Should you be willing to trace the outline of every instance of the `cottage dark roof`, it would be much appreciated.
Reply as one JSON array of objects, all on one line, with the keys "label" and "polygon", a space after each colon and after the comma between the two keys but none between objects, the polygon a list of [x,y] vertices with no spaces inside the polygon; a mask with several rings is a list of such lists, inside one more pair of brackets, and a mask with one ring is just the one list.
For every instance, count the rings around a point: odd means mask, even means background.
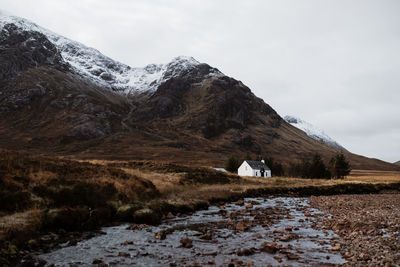
[{"label": "cottage dark roof", "polygon": [[266,170],[270,170],[270,168],[264,163],[260,161],[257,161],[245,160],[250,166],[252,169],[256,169],[261,170],[259,169],[264,168]]}]

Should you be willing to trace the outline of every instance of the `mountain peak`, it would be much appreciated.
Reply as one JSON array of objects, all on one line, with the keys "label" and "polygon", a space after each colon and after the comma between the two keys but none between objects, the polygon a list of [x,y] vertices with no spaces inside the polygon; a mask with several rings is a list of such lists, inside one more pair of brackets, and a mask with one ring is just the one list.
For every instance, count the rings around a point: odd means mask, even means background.
[{"label": "mountain peak", "polygon": [[172,59],[170,63],[176,62],[177,63],[184,63],[194,65],[198,65],[201,63],[192,57],[190,56],[186,56],[180,55],[182,56],[178,56]]},{"label": "mountain peak", "polygon": [[299,118],[294,116],[287,115],[283,118],[286,122],[303,131],[310,137],[316,140],[324,143],[332,147],[342,150],[347,151],[347,150],[333,139],[326,134],[323,130]]},{"label": "mountain peak", "polygon": [[[0,11],[0,31],[8,24],[14,24],[20,31],[38,32],[47,37],[50,42],[54,44],[57,49],[61,54],[63,60],[70,65],[72,70],[95,83],[126,95],[140,93],[154,92],[162,83],[171,78],[180,76],[191,71],[202,64],[191,56],[179,56],[174,58],[169,62],[165,64],[150,64],[142,68],[138,67],[132,67],[114,60],[104,55],[96,49],[88,47],[78,42],[74,41],[43,28],[28,20],[14,16],[4,11]],[[208,73],[203,74],[204,79],[217,75],[223,75],[216,69],[210,68]]]}]

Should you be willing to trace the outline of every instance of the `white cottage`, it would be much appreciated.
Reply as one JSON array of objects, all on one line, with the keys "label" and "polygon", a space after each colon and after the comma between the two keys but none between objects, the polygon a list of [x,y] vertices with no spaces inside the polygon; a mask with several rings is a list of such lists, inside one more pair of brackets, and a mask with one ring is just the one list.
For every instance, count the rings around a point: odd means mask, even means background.
[{"label": "white cottage", "polygon": [[266,165],[264,160],[259,161],[255,161],[245,160],[238,169],[238,175],[243,176],[267,177],[271,177],[271,172],[270,168]]}]

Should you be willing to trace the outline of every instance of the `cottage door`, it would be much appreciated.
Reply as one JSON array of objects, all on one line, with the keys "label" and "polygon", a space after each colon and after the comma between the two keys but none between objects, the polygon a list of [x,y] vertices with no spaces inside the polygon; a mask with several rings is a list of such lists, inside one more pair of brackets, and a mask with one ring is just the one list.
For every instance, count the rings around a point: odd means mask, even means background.
[{"label": "cottage door", "polygon": [[263,168],[261,168],[260,173],[261,173],[261,177],[266,177],[264,176],[265,170],[264,168]]}]

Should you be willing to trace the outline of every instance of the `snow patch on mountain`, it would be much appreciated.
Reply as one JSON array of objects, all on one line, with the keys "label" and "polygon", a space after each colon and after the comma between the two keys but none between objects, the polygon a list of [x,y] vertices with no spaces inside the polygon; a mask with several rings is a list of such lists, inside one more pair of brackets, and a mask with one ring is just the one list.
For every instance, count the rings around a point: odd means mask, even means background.
[{"label": "snow patch on mountain", "polygon": [[[162,83],[171,78],[193,69],[201,63],[191,57],[180,56],[175,58],[170,62],[166,64],[151,64],[141,68],[133,68],[127,65],[114,60],[104,55],[96,49],[88,47],[78,42],[69,39],[37,25],[29,20],[11,15],[4,11],[0,10],[0,32],[7,23],[12,23],[22,30],[27,31],[36,31],[45,35],[57,48],[60,52],[64,60],[72,66],[76,72],[100,85],[108,87],[111,89],[128,95],[131,94],[147,92],[154,92]],[[205,79],[216,76],[224,75],[216,69],[211,69],[209,75]]]},{"label": "snow patch on mountain", "polygon": [[347,150],[333,139],[326,134],[323,130],[305,121],[293,116],[286,116],[285,115],[284,120],[292,125],[297,128],[303,131],[310,137],[316,140],[324,143],[332,147],[346,151],[348,151]]}]

